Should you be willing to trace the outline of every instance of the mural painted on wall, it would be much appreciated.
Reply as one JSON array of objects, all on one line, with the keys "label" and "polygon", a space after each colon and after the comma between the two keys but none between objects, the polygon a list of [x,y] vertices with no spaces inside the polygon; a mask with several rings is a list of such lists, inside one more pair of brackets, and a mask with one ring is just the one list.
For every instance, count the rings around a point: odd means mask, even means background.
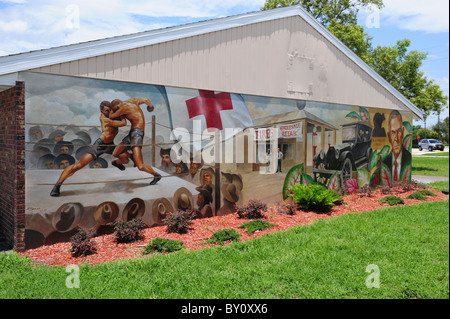
[{"label": "mural painted on wall", "polygon": [[412,113],[387,110],[218,92],[23,72],[20,76],[26,88],[26,248],[67,240],[80,229],[93,229],[98,233],[112,232],[111,222],[141,217],[148,226],[162,225],[167,212],[177,210],[193,210],[198,218],[229,214],[249,199],[261,199],[267,202],[278,202],[287,196],[290,187],[297,183],[319,183],[336,190],[345,187],[350,191],[368,185],[388,185],[411,178],[411,129]]}]

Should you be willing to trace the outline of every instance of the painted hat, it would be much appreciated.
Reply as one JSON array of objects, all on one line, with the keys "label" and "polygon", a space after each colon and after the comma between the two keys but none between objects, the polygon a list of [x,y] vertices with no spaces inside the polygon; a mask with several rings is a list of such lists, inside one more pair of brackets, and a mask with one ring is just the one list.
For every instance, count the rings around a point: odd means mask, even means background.
[{"label": "painted hat", "polygon": [[101,168],[107,168],[108,166],[108,164],[106,160],[102,158],[98,158],[100,157],[97,158],[93,161],[89,163],[89,167],[92,168],[100,168],[98,167],[94,167],[94,165],[99,164],[101,165]]},{"label": "painted hat", "polygon": [[117,204],[113,202],[109,201],[102,203],[96,207],[93,214],[94,218],[97,223],[101,225],[105,225],[107,224],[115,221],[119,215],[119,208]]},{"label": "painted hat", "polygon": [[75,148],[78,148],[84,146],[89,144],[87,143],[82,139],[78,138],[77,138],[72,140],[71,141],[71,142]]},{"label": "painted hat", "polygon": [[170,201],[165,198],[159,198],[155,200],[154,199],[152,206],[152,213],[153,219],[156,225],[163,225],[163,221],[166,216],[168,212],[174,212],[174,209]]},{"label": "painted hat", "polygon": [[67,133],[62,130],[58,129],[55,130],[50,133],[48,138],[54,141],[54,139],[56,135],[61,135],[63,136]]},{"label": "painted hat", "polygon": [[173,199],[174,205],[176,210],[181,210],[185,211],[188,210],[192,210],[194,207],[193,197],[191,193],[187,188],[183,187],[180,187],[175,193]]},{"label": "painted hat", "polygon": [[79,203],[65,203],[56,211],[53,217],[52,222],[52,226],[59,232],[67,232],[75,228],[79,223],[81,219],[84,210],[83,206]]},{"label": "painted hat", "polygon": [[75,155],[76,159],[79,160],[80,160],[82,156],[86,154],[91,147],[89,146],[82,146],[76,150]]},{"label": "painted hat", "polygon": [[144,215],[145,211],[145,203],[142,199],[138,198],[134,198],[128,202],[124,209],[123,208],[122,219],[125,221],[129,221],[133,219],[142,217]]},{"label": "painted hat", "polygon": [[221,172],[223,179],[224,177],[225,183],[230,183],[235,184],[237,188],[241,191],[242,191],[243,187],[242,177],[241,174],[237,174]]},{"label": "painted hat", "polygon": [[225,199],[229,201],[230,202],[238,202],[241,196],[240,197],[240,192],[236,185],[232,183],[225,183],[221,185],[221,192]]},{"label": "painted hat", "polygon": [[58,141],[55,145],[53,151],[53,152],[57,157],[60,153],[60,149],[64,146],[67,146],[69,150],[68,156],[69,155],[71,155],[73,153],[74,147],[73,143],[68,141]]},{"label": "painted hat", "polygon": [[43,133],[41,127],[39,126],[33,126],[29,128],[29,135],[30,139],[34,141],[37,140],[34,135],[34,132],[37,131],[40,133],[41,138],[43,137]]},{"label": "painted hat", "polygon": [[75,158],[70,155],[66,154],[62,154],[58,156],[54,159],[54,162],[56,167],[54,168],[60,168],[60,162],[64,160],[68,160],[70,165],[73,165],[75,162]]},{"label": "painted hat", "polygon": [[40,169],[52,169],[48,167],[47,167],[46,163],[50,161],[54,164],[55,158],[56,157],[52,154],[48,154],[41,156],[38,161],[37,167]]},{"label": "painted hat", "polygon": [[36,148],[41,147],[45,147],[51,149],[53,149],[55,144],[55,141],[47,138],[44,138],[35,143],[34,147],[33,145],[33,150],[36,150]]},{"label": "painted hat", "polygon": [[203,196],[207,202],[207,203],[211,203],[213,201],[212,194],[213,190],[212,190],[211,186],[207,185],[203,185],[203,186],[196,187],[196,190],[203,195]]},{"label": "painted hat", "polygon": [[92,141],[90,135],[85,131],[80,131],[75,134],[79,137],[79,139],[83,140],[86,144],[87,145],[91,144]]}]

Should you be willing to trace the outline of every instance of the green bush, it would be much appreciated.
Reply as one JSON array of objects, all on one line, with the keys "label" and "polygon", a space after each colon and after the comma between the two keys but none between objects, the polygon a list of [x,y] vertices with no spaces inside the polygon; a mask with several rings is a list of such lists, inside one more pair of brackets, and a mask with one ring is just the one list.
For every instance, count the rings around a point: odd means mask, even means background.
[{"label": "green bush", "polygon": [[402,205],[404,204],[404,200],[402,198],[395,196],[385,196],[384,198],[380,199],[380,202],[383,203],[389,203],[390,206],[398,205]]},{"label": "green bush", "polygon": [[245,205],[239,208],[237,212],[239,216],[239,218],[256,219],[263,218],[265,217],[264,213],[267,209],[267,205],[261,201],[259,200],[250,200],[247,205]]},{"label": "green bush", "polygon": [[425,189],[421,190],[417,192],[420,193],[426,196],[437,196],[437,195],[429,190]]},{"label": "green bush", "polygon": [[427,196],[437,196],[437,195],[430,191],[426,189],[425,189],[418,191],[407,196],[406,198],[408,199],[412,199],[423,200],[423,201],[427,200]]},{"label": "green bush", "polygon": [[183,247],[182,241],[163,238],[158,237],[151,241],[150,241],[148,245],[143,249],[142,253],[144,254],[148,254],[154,252],[172,252],[177,251],[182,249]]},{"label": "green bush", "polygon": [[343,199],[333,190],[330,190],[325,187],[321,185],[316,184],[312,184],[308,186],[299,184],[295,184],[290,190],[291,194],[290,195],[301,210],[312,211],[316,212],[323,213],[329,212],[336,202],[337,202]]},{"label": "green bush", "polygon": [[114,234],[116,242],[121,243],[127,243],[136,241],[140,240],[144,238],[143,231],[145,227],[146,229],[146,224],[142,220],[142,218],[135,218],[129,221],[118,220],[116,223],[113,223],[114,227]]},{"label": "green bush", "polygon": [[411,194],[406,197],[408,199],[413,199],[420,200],[424,201],[427,200],[427,195],[426,197],[423,193],[419,192],[416,192]]},{"label": "green bush", "polygon": [[96,242],[92,240],[93,235],[94,237],[94,232],[85,230],[81,230],[70,238],[72,246],[71,247],[71,253],[73,257],[77,257],[90,255],[96,253]]},{"label": "green bush", "polygon": [[211,244],[218,243],[223,245],[225,241],[239,241],[240,239],[240,233],[233,229],[222,229],[217,231],[216,231],[206,242]]},{"label": "green bush", "polygon": [[191,230],[192,221],[195,216],[195,212],[189,211],[191,210],[185,211],[180,210],[176,212],[168,212],[165,219],[164,218],[164,223],[167,227],[167,231],[170,233],[174,233],[183,234],[187,233],[190,228]]},{"label": "green bush", "polygon": [[243,224],[237,227],[240,228],[246,228],[249,235],[258,230],[264,230],[268,228],[273,228],[274,226],[274,224],[266,221],[260,220],[262,219],[256,219],[258,220],[253,220],[249,222]]}]

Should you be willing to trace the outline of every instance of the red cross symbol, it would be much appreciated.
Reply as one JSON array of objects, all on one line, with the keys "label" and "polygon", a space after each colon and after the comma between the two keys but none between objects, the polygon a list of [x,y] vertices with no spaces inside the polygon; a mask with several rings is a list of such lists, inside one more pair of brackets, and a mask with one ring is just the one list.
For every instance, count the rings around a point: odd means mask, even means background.
[{"label": "red cross symbol", "polygon": [[206,123],[208,130],[212,128],[223,129],[222,122],[220,115],[220,111],[225,110],[233,110],[233,107],[231,97],[229,93],[221,93],[215,94],[213,91],[199,90],[199,97],[193,98],[186,101],[189,117],[190,119],[199,115],[204,115],[205,117]]}]

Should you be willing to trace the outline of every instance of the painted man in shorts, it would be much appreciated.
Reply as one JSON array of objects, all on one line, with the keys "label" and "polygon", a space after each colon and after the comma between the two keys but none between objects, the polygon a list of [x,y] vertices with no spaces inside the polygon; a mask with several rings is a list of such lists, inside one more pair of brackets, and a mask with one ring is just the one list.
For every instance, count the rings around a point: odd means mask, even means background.
[{"label": "painted man in shorts", "polygon": [[112,155],[119,158],[111,163],[122,170],[126,168],[122,165],[128,163],[128,159],[131,155],[127,152],[132,151],[132,158],[136,166],[139,170],[144,171],[154,176],[154,178],[150,183],[150,185],[154,185],[161,179],[161,175],[156,172],[152,167],[144,163],[143,159],[142,150],[143,139],[145,134],[145,119],[144,114],[140,106],[142,104],[146,104],[149,112],[153,111],[154,108],[151,102],[148,98],[134,98],[124,101],[116,99],[111,102],[111,112],[110,116],[113,118],[124,117],[131,123],[131,128],[129,133],[116,148]]},{"label": "painted man in shorts", "polygon": [[92,147],[82,156],[78,162],[65,168],[61,174],[59,179],[53,188],[50,194],[52,196],[60,196],[60,188],[64,181],[78,171],[103,154],[107,153],[112,154],[115,148],[114,139],[118,133],[118,128],[126,125],[126,119],[122,118],[118,120],[113,120],[109,117],[111,112],[110,103],[107,101],[103,101],[100,105],[101,114],[100,119],[102,132],[100,137],[95,141]]}]

